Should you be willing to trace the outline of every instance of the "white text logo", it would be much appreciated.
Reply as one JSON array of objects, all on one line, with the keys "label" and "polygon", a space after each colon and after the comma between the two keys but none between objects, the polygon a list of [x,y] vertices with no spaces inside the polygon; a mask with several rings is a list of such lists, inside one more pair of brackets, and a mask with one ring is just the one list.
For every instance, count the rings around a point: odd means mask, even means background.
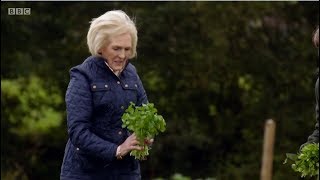
[{"label": "white text logo", "polygon": [[31,8],[8,8],[8,15],[31,15]]}]

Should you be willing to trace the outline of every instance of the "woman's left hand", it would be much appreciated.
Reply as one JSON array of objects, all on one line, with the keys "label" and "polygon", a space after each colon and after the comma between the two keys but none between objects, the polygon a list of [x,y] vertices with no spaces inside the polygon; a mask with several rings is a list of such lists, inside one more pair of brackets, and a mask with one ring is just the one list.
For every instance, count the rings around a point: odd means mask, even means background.
[{"label": "woman's left hand", "polygon": [[149,139],[145,139],[144,142],[146,145],[151,146],[153,144],[154,140],[153,138]]}]

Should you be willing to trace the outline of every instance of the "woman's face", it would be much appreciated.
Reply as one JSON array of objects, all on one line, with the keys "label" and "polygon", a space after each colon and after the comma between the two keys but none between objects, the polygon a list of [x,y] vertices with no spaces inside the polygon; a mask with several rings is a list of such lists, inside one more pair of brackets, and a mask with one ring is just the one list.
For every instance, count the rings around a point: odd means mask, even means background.
[{"label": "woman's face", "polygon": [[111,37],[108,44],[101,49],[102,57],[106,59],[109,66],[113,71],[118,71],[123,69],[126,64],[128,60],[128,58],[131,54],[132,44],[131,37],[129,33],[125,33],[117,36]]}]

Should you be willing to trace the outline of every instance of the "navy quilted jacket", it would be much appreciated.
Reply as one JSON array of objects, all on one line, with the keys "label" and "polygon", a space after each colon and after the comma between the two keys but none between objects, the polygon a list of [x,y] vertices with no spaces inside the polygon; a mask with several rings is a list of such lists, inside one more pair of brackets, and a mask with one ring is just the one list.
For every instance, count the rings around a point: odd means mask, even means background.
[{"label": "navy quilted jacket", "polygon": [[70,80],[66,94],[67,120],[68,133],[69,137],[65,150],[61,171],[60,180],[67,180],[75,179],[88,180],[97,180],[140,179],[140,167],[139,162],[129,155],[125,156],[122,160],[117,160],[115,156],[116,150],[118,145],[122,144],[129,135],[129,132],[121,127],[122,124],[121,117],[127,107],[128,107],[131,101],[137,105],[148,102],[144,88],[134,66],[129,63],[118,78],[106,65],[103,58],[91,56],[81,64],[70,69]]}]

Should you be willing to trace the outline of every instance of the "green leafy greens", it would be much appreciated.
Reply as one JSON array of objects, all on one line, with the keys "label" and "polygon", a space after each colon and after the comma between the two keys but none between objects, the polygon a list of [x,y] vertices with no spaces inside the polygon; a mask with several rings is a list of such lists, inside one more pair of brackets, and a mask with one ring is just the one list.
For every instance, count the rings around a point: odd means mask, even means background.
[{"label": "green leafy greens", "polygon": [[312,177],[318,175],[319,175],[319,143],[311,143],[306,145],[305,145],[298,154],[287,153],[286,156],[287,157],[284,162],[284,164],[287,163],[288,159],[292,161],[293,161],[291,166],[294,171],[299,172],[301,173],[301,177],[305,177],[308,176]]},{"label": "green leafy greens", "polygon": [[149,155],[149,147],[145,140],[148,139],[154,138],[160,132],[164,132],[166,128],[165,129],[166,124],[164,118],[160,115],[157,114],[157,109],[155,108],[153,103],[142,104],[142,106],[135,106],[135,104],[131,102],[129,106],[125,111],[125,112],[122,117],[122,123],[123,121],[122,127],[128,129],[136,134],[138,140],[140,145],[143,146],[143,150],[140,151],[136,150],[132,150],[130,154],[131,156],[135,156],[136,159],[143,160]]}]

